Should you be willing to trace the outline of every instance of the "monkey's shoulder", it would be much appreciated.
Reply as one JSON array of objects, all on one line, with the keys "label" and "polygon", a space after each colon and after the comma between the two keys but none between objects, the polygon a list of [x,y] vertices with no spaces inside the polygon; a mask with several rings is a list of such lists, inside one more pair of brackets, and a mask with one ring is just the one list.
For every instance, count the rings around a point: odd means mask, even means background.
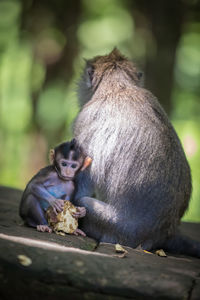
[{"label": "monkey's shoulder", "polygon": [[67,189],[69,192],[74,190],[74,182],[71,180],[64,180],[59,177],[56,171],[52,165],[50,165],[40,170],[36,175],[36,184],[37,182],[37,178],[41,178],[44,186],[47,188],[55,187],[59,188],[63,190]]},{"label": "monkey's shoulder", "polygon": [[52,179],[57,177],[57,173],[52,165],[48,165],[50,166],[47,166],[39,170],[32,178],[29,182],[28,184],[30,184],[34,182],[34,183],[38,183],[38,182],[42,183],[46,181],[48,178],[52,178]]},{"label": "monkey's shoulder", "polygon": [[173,131],[171,124],[167,115],[156,96],[153,95],[152,92],[144,88],[140,87],[137,87],[133,89],[137,91],[136,92],[132,94],[132,99],[134,103],[133,108],[134,106],[134,112],[137,113],[138,119],[141,123],[142,121],[144,128],[147,124],[148,126],[150,131],[156,128],[158,132],[159,131]]}]

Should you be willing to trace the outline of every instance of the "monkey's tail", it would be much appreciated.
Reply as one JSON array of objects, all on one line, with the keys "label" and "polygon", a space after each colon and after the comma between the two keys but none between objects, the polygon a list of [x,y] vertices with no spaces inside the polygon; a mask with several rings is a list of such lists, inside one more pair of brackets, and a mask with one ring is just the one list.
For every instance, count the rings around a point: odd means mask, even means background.
[{"label": "monkey's tail", "polygon": [[176,234],[176,235],[172,237],[165,242],[163,246],[163,250],[164,249],[168,252],[176,254],[180,254],[187,255],[200,258],[200,242],[193,240],[186,236],[180,234]]}]

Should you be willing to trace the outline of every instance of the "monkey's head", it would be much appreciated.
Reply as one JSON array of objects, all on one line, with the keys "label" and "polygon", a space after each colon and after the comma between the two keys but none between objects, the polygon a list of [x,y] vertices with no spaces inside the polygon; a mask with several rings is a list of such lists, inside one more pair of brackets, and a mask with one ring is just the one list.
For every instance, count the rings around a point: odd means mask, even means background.
[{"label": "monkey's head", "polygon": [[82,149],[77,143],[75,139],[73,139],[73,140],[69,142],[65,142],[50,150],[49,156],[50,162],[55,168],[57,172],[59,177],[64,180],[73,180],[78,171],[82,171],[86,169],[91,163],[91,161],[92,161],[90,157],[86,157],[83,152]]},{"label": "monkey's head", "polygon": [[103,56],[97,56],[90,60],[86,60],[86,65],[80,82],[80,86],[79,94],[81,102],[85,102],[83,104],[89,100],[102,82],[106,82],[112,90],[113,85],[118,86],[116,85],[121,85],[122,88],[129,83],[132,85],[141,86],[142,84],[142,72],[139,71],[133,63],[120,53],[118,49],[114,48],[110,54]]}]

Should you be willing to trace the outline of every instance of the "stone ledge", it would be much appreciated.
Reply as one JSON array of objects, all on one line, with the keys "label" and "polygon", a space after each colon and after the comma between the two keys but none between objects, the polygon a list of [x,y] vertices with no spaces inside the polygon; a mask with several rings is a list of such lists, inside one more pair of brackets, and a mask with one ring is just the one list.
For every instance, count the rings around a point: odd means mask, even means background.
[{"label": "stone ledge", "polygon": [[[0,299],[37,299],[41,297],[45,299],[147,299],[200,299],[200,260],[189,257],[169,255],[165,258],[152,254],[126,247],[128,254],[124,259],[116,256],[114,245],[102,243],[98,245],[93,239],[68,235],[64,237],[54,234],[40,233],[33,229],[23,226],[18,214],[18,208],[21,195],[21,191],[0,186]],[[182,231],[193,237],[199,238],[200,224],[191,224],[187,223],[182,225]],[[17,257],[20,253],[32,259],[32,264],[26,267],[21,265]]]}]

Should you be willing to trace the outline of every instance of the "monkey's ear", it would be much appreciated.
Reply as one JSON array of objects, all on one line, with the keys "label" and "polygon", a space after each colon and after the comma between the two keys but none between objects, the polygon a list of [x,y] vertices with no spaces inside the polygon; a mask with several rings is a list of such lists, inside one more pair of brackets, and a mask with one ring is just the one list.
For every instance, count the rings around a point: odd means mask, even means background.
[{"label": "monkey's ear", "polygon": [[139,81],[143,76],[143,72],[139,71],[141,72],[137,72],[137,75]]},{"label": "monkey's ear", "polygon": [[87,68],[87,72],[90,79],[92,82],[94,71],[94,67],[92,65],[88,65]]},{"label": "monkey's ear", "polygon": [[49,160],[51,164],[53,164],[55,157],[55,150],[54,149],[50,149],[49,154]]},{"label": "monkey's ear", "polygon": [[77,142],[75,138],[73,138],[70,143],[72,145],[70,146],[76,147],[77,146]]},{"label": "monkey's ear", "polygon": [[71,141],[71,143],[76,143],[76,139],[74,137]]},{"label": "monkey's ear", "polygon": [[90,61],[88,61],[86,67],[86,72],[88,79],[88,86],[90,87],[92,86],[92,82],[94,73],[94,68],[92,64],[91,65]]},{"label": "monkey's ear", "polygon": [[83,167],[82,165],[81,171],[84,171],[92,162],[92,158],[88,156],[84,159]]}]

